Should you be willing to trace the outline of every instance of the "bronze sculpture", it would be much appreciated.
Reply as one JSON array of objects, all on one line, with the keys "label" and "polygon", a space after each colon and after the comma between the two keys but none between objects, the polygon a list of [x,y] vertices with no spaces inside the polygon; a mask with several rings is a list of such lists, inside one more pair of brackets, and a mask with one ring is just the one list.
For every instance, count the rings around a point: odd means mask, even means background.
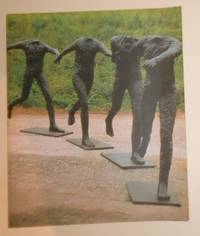
[{"label": "bronze sculpture", "polygon": [[123,35],[119,35],[113,37],[111,41],[112,60],[116,65],[116,77],[113,88],[112,99],[112,106],[107,116],[106,121],[106,133],[111,136],[115,135],[114,134],[112,124],[112,120],[117,113],[121,107],[123,97],[126,89],[127,89],[130,97],[132,107],[132,111],[134,116],[132,128],[132,153],[131,160],[136,164],[144,164],[145,162],[138,154],[138,150],[140,142],[141,133],[141,123],[141,106],[143,87],[141,78],[140,59],[137,46],[138,42],[138,39],[128,36]]},{"label": "bronze sculpture", "polygon": [[45,76],[43,69],[43,65],[44,57],[46,53],[50,53],[56,55],[60,54],[59,53],[56,49],[50,47],[39,40],[25,40],[27,41],[23,41],[13,44],[9,45],[6,50],[19,49],[20,49],[24,51],[26,58],[26,70],[24,76],[23,83],[23,87],[21,96],[17,98],[8,105],[8,118],[11,118],[12,113],[12,109],[18,104],[23,102],[28,98],[32,85],[34,79],[35,79],[43,94],[46,101],[49,118],[50,124],[49,130],[53,132],[57,132],[64,133],[64,130],[63,130],[56,125],[55,118],[55,114],[51,95],[48,81]]},{"label": "bronze sculpture", "polygon": [[141,133],[141,141],[138,153],[142,158],[145,155],[150,139],[154,117],[156,110],[157,103],[159,103],[160,117],[160,137],[161,141],[160,156],[160,165],[159,182],[157,195],[159,200],[169,200],[170,198],[168,191],[168,180],[171,164],[173,147],[172,136],[176,113],[177,96],[176,93],[175,79],[174,68],[175,58],[181,54],[182,45],[177,39],[170,37],[156,35],[152,36],[147,36],[140,39],[138,43],[138,52],[145,60],[144,66],[146,70],[146,80],[145,80],[141,114],[141,122],[142,126]]},{"label": "bronze sculpture", "polygon": [[75,123],[75,114],[78,109],[81,108],[81,115],[82,137],[82,145],[89,147],[93,147],[95,146],[89,137],[89,126],[88,103],[88,96],[90,92],[93,83],[94,77],[95,57],[98,52],[102,53],[106,56],[111,56],[111,52],[105,47],[103,43],[98,40],[94,38],[86,37],[82,37],[73,42],[72,45],[62,51],[55,61],[57,63],[59,63],[63,56],[71,52],[75,51],[74,75],[72,80],[74,88],[78,96],[78,100],[73,106],[69,112],[68,124],[71,125]]}]

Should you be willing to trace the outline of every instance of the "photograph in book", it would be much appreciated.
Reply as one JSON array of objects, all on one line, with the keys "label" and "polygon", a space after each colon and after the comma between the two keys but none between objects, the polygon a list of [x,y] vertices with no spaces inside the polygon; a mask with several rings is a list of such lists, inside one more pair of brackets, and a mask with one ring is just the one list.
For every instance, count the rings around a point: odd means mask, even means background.
[{"label": "photograph in book", "polygon": [[9,227],[26,227],[52,225],[62,225],[160,220],[173,221],[188,221],[188,196],[184,92],[181,7],[172,8],[145,9],[51,13],[13,14],[7,15],[7,85],[8,107],[8,181]]}]

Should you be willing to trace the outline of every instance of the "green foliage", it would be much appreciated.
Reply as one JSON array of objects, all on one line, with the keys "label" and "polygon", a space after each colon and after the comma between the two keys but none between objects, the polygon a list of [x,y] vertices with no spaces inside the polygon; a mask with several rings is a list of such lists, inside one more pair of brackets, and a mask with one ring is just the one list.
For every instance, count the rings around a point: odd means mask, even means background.
[{"label": "green foliage", "polygon": [[[37,38],[52,46],[61,50],[72,43],[76,39],[82,36],[91,36],[103,41],[109,48],[111,36],[123,34],[139,37],[150,34],[169,35],[182,40],[181,23],[181,9],[178,7],[173,8],[140,10],[107,11],[85,12],[60,13],[38,14],[16,14],[8,15],[7,20],[7,43],[10,44],[24,39]],[[64,57],[60,65],[56,65],[53,61],[54,59],[52,55],[45,56],[45,73],[50,83],[55,107],[70,108],[77,99],[76,93],[74,91],[71,80],[73,72],[73,68],[74,52]],[[95,111],[100,110],[107,110],[111,105],[111,96],[113,83],[115,75],[115,68],[110,59],[98,54],[96,61],[95,80],[90,96],[90,108]],[[21,89],[25,65],[25,57],[22,51],[18,50],[8,52],[8,101],[12,100],[21,94]],[[178,58],[175,68],[177,85],[179,97],[179,109],[184,110],[184,88],[183,79],[182,56]],[[45,102],[38,87],[34,83],[29,99],[22,105],[33,107],[45,107]],[[128,96],[126,93],[123,103],[122,110],[130,110],[130,105]],[[142,73],[144,76],[144,69]]]}]

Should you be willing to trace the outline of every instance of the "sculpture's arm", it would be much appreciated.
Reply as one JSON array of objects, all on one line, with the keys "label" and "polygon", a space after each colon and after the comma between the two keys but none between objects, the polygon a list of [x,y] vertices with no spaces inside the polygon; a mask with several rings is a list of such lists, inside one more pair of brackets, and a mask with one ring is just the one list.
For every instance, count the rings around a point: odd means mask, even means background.
[{"label": "sculpture's arm", "polygon": [[103,43],[101,42],[99,42],[99,52],[103,53],[105,56],[111,57],[112,55],[112,54],[111,50],[107,49]]},{"label": "sculpture's arm", "polygon": [[7,50],[18,49],[24,49],[25,45],[25,41],[21,41],[23,42],[19,42],[12,44],[11,44],[7,46]]},{"label": "sculpture's arm", "polygon": [[182,50],[182,44],[178,41],[172,41],[170,45],[167,50],[160,54],[160,55],[153,58],[145,61],[144,66],[146,68],[152,68],[154,67],[161,62],[168,59],[172,59],[177,57],[181,54]]},{"label": "sculpture's arm", "polygon": [[170,44],[169,48],[158,56],[153,59],[156,60],[157,64],[158,63],[166,59],[170,59],[175,58],[181,54],[182,50],[182,44],[178,41],[174,41]]},{"label": "sculpture's arm", "polygon": [[66,48],[56,57],[55,62],[55,63],[59,63],[63,56],[75,50],[76,50],[76,45],[74,42],[72,45]]},{"label": "sculpture's arm", "polygon": [[119,53],[120,55],[119,50],[116,50],[116,49],[114,40],[111,40],[111,44],[112,58],[112,62],[116,63],[119,58]]},{"label": "sculpture's arm", "polygon": [[59,51],[57,49],[53,48],[48,45],[45,45],[46,51],[56,56],[60,55],[59,54]]},{"label": "sculpture's arm", "polygon": [[141,58],[144,54],[144,50],[145,52],[144,45],[144,38],[140,38],[139,40],[138,38],[137,45],[138,46],[136,46],[138,50],[137,49],[138,53],[138,54]]}]

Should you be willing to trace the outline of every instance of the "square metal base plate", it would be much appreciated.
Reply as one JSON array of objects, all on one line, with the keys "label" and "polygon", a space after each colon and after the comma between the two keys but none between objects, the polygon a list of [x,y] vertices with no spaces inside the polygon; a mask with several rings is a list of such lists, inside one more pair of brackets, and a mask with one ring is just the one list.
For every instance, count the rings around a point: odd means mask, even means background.
[{"label": "square metal base plate", "polygon": [[158,183],[152,182],[130,182],[126,184],[131,201],[136,204],[147,204],[162,205],[181,206],[180,202],[177,199],[176,195],[170,190],[169,189],[170,198],[168,201],[160,200],[157,197],[157,191]]},{"label": "square metal base plate", "polygon": [[20,132],[29,133],[39,135],[41,135],[53,137],[59,137],[71,134],[74,132],[68,131],[62,132],[64,133],[50,131],[49,128],[37,127],[32,127],[34,128],[23,129],[25,130],[20,130]]},{"label": "square metal base plate", "polygon": [[106,153],[102,152],[101,155],[110,161],[122,168],[126,169],[147,168],[153,168],[156,166],[151,162],[149,161],[145,161],[145,164],[141,165],[139,164],[135,164],[131,159],[131,153],[117,153],[109,152],[111,153]]},{"label": "square metal base plate", "polygon": [[82,139],[80,138],[75,138],[73,139],[67,139],[67,141],[85,150],[98,150],[109,149],[113,149],[114,147],[110,145],[100,141],[93,139],[90,140],[94,143],[95,146],[93,147],[88,147],[83,145],[82,143]]}]

